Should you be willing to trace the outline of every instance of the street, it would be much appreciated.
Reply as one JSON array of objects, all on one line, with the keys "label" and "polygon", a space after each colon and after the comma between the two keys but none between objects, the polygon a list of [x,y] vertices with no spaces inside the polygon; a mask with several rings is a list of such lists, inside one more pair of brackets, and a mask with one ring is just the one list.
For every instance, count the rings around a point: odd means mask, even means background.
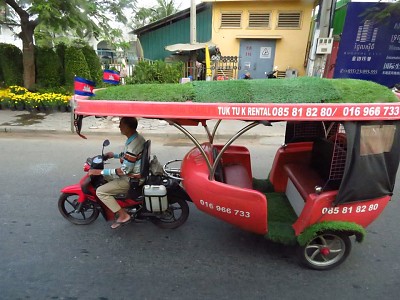
[{"label": "street", "polygon": [[[104,136],[90,136],[86,141],[74,135],[38,135],[0,133],[1,168],[0,225],[0,299],[237,299],[396,299],[400,290],[400,261],[398,252],[400,248],[399,221],[399,179],[393,199],[380,217],[368,228],[365,241],[361,244],[353,242],[353,248],[347,260],[336,269],[321,272],[305,269],[297,263],[294,248],[272,243],[260,236],[246,232],[202,213],[190,202],[189,220],[177,230],[163,230],[150,223],[132,223],[118,230],[110,230],[110,223],[105,222],[101,215],[93,224],[85,226],[72,225],[58,213],[57,202],[62,187],[77,183],[83,175],[82,166],[87,157],[99,154]],[[251,150],[253,177],[266,178],[276,149],[283,141],[282,137],[274,137],[269,140],[247,140],[243,143]],[[157,138],[152,140],[152,153],[157,155],[161,164],[170,159],[182,158],[185,152],[192,146],[189,140],[164,140]],[[111,136],[111,144],[105,151],[120,151],[125,137]]]}]

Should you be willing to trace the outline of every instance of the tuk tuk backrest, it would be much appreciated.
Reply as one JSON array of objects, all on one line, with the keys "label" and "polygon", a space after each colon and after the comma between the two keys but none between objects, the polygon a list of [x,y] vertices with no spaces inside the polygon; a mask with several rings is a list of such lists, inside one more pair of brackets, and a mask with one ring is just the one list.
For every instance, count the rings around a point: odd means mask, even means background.
[{"label": "tuk tuk backrest", "polygon": [[323,138],[319,138],[314,141],[311,156],[311,163],[310,161],[311,166],[319,175],[323,180],[327,181],[329,178],[333,154],[334,146],[333,142]]},{"label": "tuk tuk backrest", "polygon": [[325,180],[325,185],[323,186],[323,190],[333,189],[337,189],[340,185],[343,176],[346,158],[346,150],[341,143],[335,139],[327,139],[319,138],[314,141],[312,150],[311,159],[310,165],[319,175],[324,182]]},{"label": "tuk tuk backrest", "polygon": [[151,140],[147,140],[144,144],[142,154],[142,159],[140,171],[141,178],[146,178],[149,174],[151,155]]}]

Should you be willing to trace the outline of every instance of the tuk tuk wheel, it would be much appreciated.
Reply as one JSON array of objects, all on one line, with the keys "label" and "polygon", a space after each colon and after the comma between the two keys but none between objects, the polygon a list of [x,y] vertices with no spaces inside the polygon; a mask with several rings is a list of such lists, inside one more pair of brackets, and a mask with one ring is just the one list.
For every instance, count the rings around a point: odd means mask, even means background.
[{"label": "tuk tuk wheel", "polygon": [[309,268],[317,270],[327,270],[335,267],[341,264],[348,256],[351,250],[351,241],[348,235],[344,233],[325,231],[327,232],[319,233],[316,237],[311,240],[304,246],[298,246],[298,256],[301,264]]}]

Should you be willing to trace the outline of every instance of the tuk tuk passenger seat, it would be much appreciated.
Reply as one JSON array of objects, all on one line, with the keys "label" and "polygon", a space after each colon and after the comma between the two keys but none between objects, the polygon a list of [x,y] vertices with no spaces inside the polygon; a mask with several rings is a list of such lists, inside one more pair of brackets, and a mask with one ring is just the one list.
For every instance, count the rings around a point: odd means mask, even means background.
[{"label": "tuk tuk passenger seat", "polygon": [[252,183],[252,179],[250,178],[246,169],[243,165],[237,164],[234,164],[230,165],[224,166],[224,173],[225,183],[236,186],[242,188],[253,189]]},{"label": "tuk tuk passenger seat", "polygon": [[[217,164],[214,176],[215,180],[224,183],[242,188],[253,189],[252,179],[244,165],[239,163],[233,163],[223,164],[221,159]],[[220,150],[214,147],[212,151],[213,160],[215,160]]]},{"label": "tuk tuk passenger seat", "polygon": [[310,162],[304,162],[285,164],[284,169],[288,177],[303,199],[305,202],[310,194],[315,193],[315,187],[320,186],[324,192],[324,190],[335,190],[339,187],[343,173],[346,155],[346,150],[331,140],[320,138],[315,140],[313,145]]}]

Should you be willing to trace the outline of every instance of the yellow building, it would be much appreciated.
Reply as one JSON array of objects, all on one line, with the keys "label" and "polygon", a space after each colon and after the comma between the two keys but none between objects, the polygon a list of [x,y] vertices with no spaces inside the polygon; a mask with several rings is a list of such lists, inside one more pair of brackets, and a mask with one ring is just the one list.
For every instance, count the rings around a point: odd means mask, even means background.
[{"label": "yellow building", "polygon": [[301,1],[247,0],[205,0],[201,2],[212,2],[212,42],[219,47],[223,56],[239,56],[239,76],[248,71],[253,78],[265,78],[265,73],[271,71],[276,65],[279,71],[286,71],[286,69],[296,70],[300,76],[305,74],[304,64],[306,60],[306,53],[313,7],[313,1],[305,0]]},{"label": "yellow building", "polygon": [[[252,78],[265,78],[267,73],[277,66],[281,76],[300,76],[305,75],[305,66],[314,0],[203,0],[196,8],[196,42],[211,45],[216,45],[225,59],[216,63],[213,75],[226,75],[230,78],[240,77],[249,71]],[[190,42],[190,9],[187,9],[164,19],[135,30],[137,35],[143,46],[145,58],[152,59],[164,59],[173,53],[164,50],[166,46],[175,45],[191,45],[185,49],[196,49]],[[201,44],[196,48],[202,48]]]}]

